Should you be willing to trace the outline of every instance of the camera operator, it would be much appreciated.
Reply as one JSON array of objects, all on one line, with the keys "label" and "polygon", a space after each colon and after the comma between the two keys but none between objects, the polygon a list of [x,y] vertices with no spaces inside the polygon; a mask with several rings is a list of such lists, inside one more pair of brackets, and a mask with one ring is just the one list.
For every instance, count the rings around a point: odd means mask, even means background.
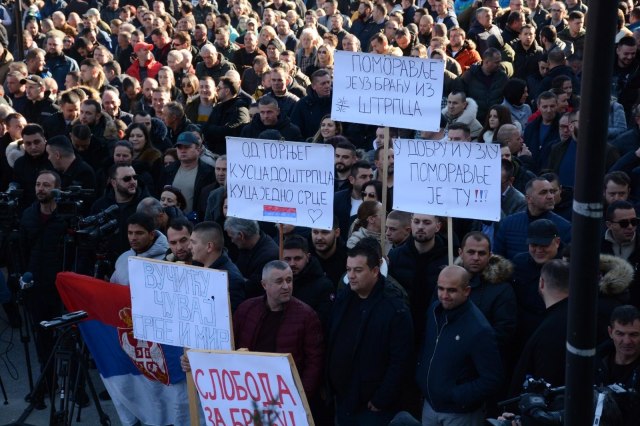
[{"label": "camera operator", "polygon": [[596,364],[596,384],[604,386],[615,383],[620,384],[628,390],[640,391],[640,310],[632,305],[624,305],[615,308],[612,313],[608,330],[611,340],[605,343],[598,348]]},{"label": "camera operator", "polygon": [[[71,186],[79,186],[83,189],[90,189],[95,190],[96,186],[95,173],[91,167],[84,161],[80,158],[76,156],[72,142],[67,136],[61,135],[48,139],[46,149],[50,162],[55,170],[60,173],[62,189],[65,189]],[[93,201],[92,196],[83,196],[82,198],[85,204],[83,211],[88,211],[88,207]]]},{"label": "camera operator", "polygon": [[[55,286],[56,274],[64,269],[63,260],[63,242],[67,229],[66,223],[57,213],[57,203],[51,193],[53,189],[59,189],[61,184],[60,177],[55,171],[45,170],[39,172],[35,185],[35,193],[37,201],[24,211],[20,225],[20,247],[25,267],[23,272],[28,271],[33,274],[33,286],[25,290],[25,299],[27,308],[34,324],[38,324],[44,320],[49,320],[62,314],[62,302]],[[43,368],[54,346],[54,341],[52,331],[36,326],[34,330],[36,349],[41,368]]]},{"label": "camera operator", "polygon": [[115,204],[119,206],[118,212],[116,213],[119,226],[118,233],[110,238],[108,246],[108,258],[113,263],[119,254],[129,249],[129,242],[127,236],[127,219],[136,212],[136,209],[140,201],[149,195],[148,191],[139,187],[136,173],[133,167],[129,164],[123,164],[119,163],[111,166],[108,172],[109,182],[105,195],[96,201],[91,208],[91,214],[96,214]]},{"label": "camera operator", "polygon": [[135,213],[127,219],[127,233],[130,249],[120,255],[117,260],[115,270],[109,282],[125,285],[129,285],[128,258],[134,256],[160,260],[164,259],[166,251],[169,247],[166,236],[156,229],[153,218],[143,213]]},{"label": "camera operator", "polygon": [[31,205],[36,200],[35,191],[36,180],[40,171],[45,170],[54,170],[46,154],[46,144],[45,133],[42,127],[38,124],[27,124],[22,131],[22,135],[24,151],[24,155],[19,158],[15,161],[13,171],[14,177],[13,179],[24,191],[21,202],[20,208],[23,209]]}]

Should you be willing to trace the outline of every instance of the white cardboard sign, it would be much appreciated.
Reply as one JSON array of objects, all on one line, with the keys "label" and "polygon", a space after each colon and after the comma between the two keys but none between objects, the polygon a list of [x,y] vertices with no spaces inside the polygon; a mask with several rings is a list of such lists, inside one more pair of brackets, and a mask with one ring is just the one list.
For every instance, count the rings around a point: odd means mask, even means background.
[{"label": "white cardboard sign", "polygon": [[444,61],[357,52],[335,51],[332,107],[331,112],[332,120],[428,131],[435,131],[439,130],[444,77]]},{"label": "white cardboard sign", "polygon": [[334,148],[330,145],[227,137],[227,186],[228,216],[330,230],[333,221],[334,171]]},{"label": "white cardboard sign", "polygon": [[453,217],[496,221],[500,221],[501,191],[500,179],[501,175],[501,163],[500,146],[496,144],[397,139],[393,143],[395,165],[393,209],[418,213]]},{"label": "white cardboard sign", "polygon": [[129,257],[129,270],[134,336],[138,339],[176,346],[201,349],[218,350],[233,350],[233,342],[227,272],[213,269],[135,257]]}]

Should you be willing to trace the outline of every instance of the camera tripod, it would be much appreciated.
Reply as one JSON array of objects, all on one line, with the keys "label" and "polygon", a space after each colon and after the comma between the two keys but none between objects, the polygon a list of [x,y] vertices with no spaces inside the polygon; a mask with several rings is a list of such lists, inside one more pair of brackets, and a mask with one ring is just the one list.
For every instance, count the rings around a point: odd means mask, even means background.
[{"label": "camera tripod", "polygon": [[[40,323],[46,328],[54,327],[59,331],[53,351],[49,357],[29,397],[31,401],[20,417],[13,425],[25,425],[25,421],[33,410],[36,396],[44,393],[48,383],[51,407],[49,421],[49,426],[67,426],[73,423],[77,403],[83,402],[80,397],[85,395],[84,383],[88,384],[90,393],[88,402],[93,401],[99,416],[101,426],[107,426],[111,425],[110,417],[103,411],[92,380],[88,373],[88,352],[75,324],[83,318],[72,313],[51,321]],[[80,422],[82,409],[79,405],[75,421]],[[51,376],[47,378],[47,372],[53,372]]]}]

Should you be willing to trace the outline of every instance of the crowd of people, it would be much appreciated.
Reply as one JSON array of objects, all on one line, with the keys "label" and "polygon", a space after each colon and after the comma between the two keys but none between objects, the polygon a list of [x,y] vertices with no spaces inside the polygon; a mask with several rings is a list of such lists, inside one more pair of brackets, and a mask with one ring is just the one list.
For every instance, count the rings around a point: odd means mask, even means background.
[{"label": "crowd of people", "polygon": [[[526,377],[542,378],[553,386],[564,385],[572,205],[579,123],[581,71],[589,14],[587,0],[323,0],[217,1],[213,0],[22,0],[22,17],[12,0],[0,6],[0,222],[9,283],[0,285],[0,295],[11,325],[20,327],[13,280],[30,271],[35,285],[23,291],[33,325],[64,312],[55,284],[56,273],[68,269],[128,286],[128,257],[133,255],[226,270],[229,275],[229,293],[236,344],[254,351],[292,353],[317,424],[362,425],[410,424],[479,425],[501,398],[519,395]],[[440,216],[393,210],[394,168],[393,148],[388,149],[386,189],[383,185],[384,128],[331,119],[335,50],[442,60],[445,64],[440,129],[431,132],[391,128],[391,137],[500,144],[501,151],[501,221],[454,219],[451,242]],[[605,216],[602,226],[595,382],[640,390],[640,246],[637,234],[640,193],[640,6],[633,0],[618,0],[615,58],[602,58],[604,66],[613,66],[603,189]],[[333,230],[283,226],[283,248],[275,224],[227,216],[227,136],[331,144],[335,149]],[[51,332],[34,327],[38,357],[43,366],[55,345]],[[459,255],[454,265],[448,265],[448,245]],[[41,394],[33,402],[44,407]]]}]

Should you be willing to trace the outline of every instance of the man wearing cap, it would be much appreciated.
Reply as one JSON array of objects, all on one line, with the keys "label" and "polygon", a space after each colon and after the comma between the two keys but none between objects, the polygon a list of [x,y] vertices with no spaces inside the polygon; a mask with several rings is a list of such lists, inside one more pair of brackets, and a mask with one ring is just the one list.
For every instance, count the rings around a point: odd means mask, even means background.
[{"label": "man wearing cap", "polygon": [[200,51],[200,55],[203,60],[196,65],[196,75],[200,79],[206,76],[209,76],[213,78],[216,84],[218,84],[221,78],[228,70],[236,69],[234,64],[230,62],[221,54],[217,52],[216,47],[212,44],[205,44]]},{"label": "man wearing cap", "polygon": [[[639,221],[637,214],[632,204],[627,201],[618,200],[610,204],[606,212],[606,220],[605,224],[607,229],[601,244],[601,253],[610,254],[626,260],[637,270],[640,264],[640,244],[637,235],[637,228]],[[640,305],[640,274],[636,273],[630,287],[630,303],[636,306]]]},{"label": "man wearing cap", "polygon": [[199,195],[203,187],[215,180],[215,171],[213,167],[205,163],[199,158],[202,148],[200,140],[193,132],[183,132],[178,137],[176,143],[176,147],[178,154],[178,160],[167,167],[164,172],[163,184],[167,185],[171,185],[181,190],[187,202],[186,212],[198,211],[199,205]]},{"label": "man wearing cap", "polygon": [[52,74],[52,78],[55,80],[59,87],[64,87],[65,78],[68,73],[72,71],[79,71],[79,66],[75,59],[73,59],[63,53],[63,41],[65,34],[59,31],[52,31],[48,33],[46,41],[46,53],[45,57],[47,66]]},{"label": "man wearing cap", "polygon": [[58,109],[50,98],[45,94],[46,90],[43,78],[36,75],[29,75],[29,76],[21,80],[21,84],[26,84],[26,94],[29,101],[23,114],[29,123],[41,123],[46,119],[58,111]]},{"label": "man wearing cap", "polygon": [[156,78],[157,75],[162,65],[154,59],[152,52],[154,46],[142,41],[134,44],[134,52],[137,58],[132,64],[127,71],[127,73],[141,82],[148,78]]},{"label": "man wearing cap", "polygon": [[545,305],[538,291],[538,284],[542,267],[551,260],[561,258],[560,248],[561,244],[556,225],[548,219],[538,219],[529,224],[527,236],[528,251],[516,255],[513,260],[514,265],[513,286],[517,303],[517,321],[516,346],[519,351],[538,326],[544,317]]}]

